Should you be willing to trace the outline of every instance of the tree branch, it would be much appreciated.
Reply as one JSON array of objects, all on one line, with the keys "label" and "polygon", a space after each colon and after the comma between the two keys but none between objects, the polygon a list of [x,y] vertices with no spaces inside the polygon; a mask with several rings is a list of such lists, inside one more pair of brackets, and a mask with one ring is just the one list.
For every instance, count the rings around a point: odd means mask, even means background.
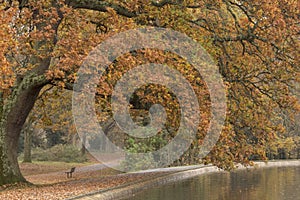
[{"label": "tree branch", "polygon": [[130,11],[127,9],[119,5],[112,3],[107,2],[102,0],[67,0],[66,3],[70,6],[74,8],[78,8],[94,10],[102,12],[106,12],[108,11],[107,8],[111,8],[115,10],[119,15],[130,18],[136,17],[138,15],[134,12]]},{"label": "tree branch", "polygon": [[202,7],[201,5],[184,5],[182,0],[162,0],[160,1],[152,1],[151,4],[156,7],[162,7],[166,5],[179,5],[183,6],[187,8],[191,8],[194,9]]},{"label": "tree branch", "polygon": [[169,4],[173,5],[176,4],[174,1],[170,0],[162,0],[160,1],[153,1],[150,3],[154,6],[158,7],[162,7]]},{"label": "tree branch", "polygon": [[[81,92],[76,90],[75,91],[74,84],[75,83],[66,82],[65,81],[64,86],[63,88],[67,90],[69,90],[75,92]],[[94,94],[98,97],[103,98],[103,99],[112,96],[110,95],[104,95],[98,92],[97,92]],[[59,87],[61,86],[58,86],[55,82],[51,82],[48,84],[52,84],[50,85]]]}]

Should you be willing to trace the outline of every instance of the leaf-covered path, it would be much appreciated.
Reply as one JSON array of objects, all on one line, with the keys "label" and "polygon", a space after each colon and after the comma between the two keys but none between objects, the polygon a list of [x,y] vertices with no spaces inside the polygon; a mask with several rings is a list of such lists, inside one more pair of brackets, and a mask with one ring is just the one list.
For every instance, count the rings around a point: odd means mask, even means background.
[{"label": "leaf-covered path", "polygon": [[107,168],[102,164],[94,164],[88,166],[78,167],[73,175],[73,178],[67,178],[64,172],[66,171],[53,172],[45,174],[38,174],[25,176],[28,181],[35,185],[31,185],[25,184],[2,187],[0,190],[0,200],[53,200],[64,199],[91,192],[114,187],[138,181],[147,180],[163,173],[170,173],[168,172],[156,172],[140,173],[124,174]]}]

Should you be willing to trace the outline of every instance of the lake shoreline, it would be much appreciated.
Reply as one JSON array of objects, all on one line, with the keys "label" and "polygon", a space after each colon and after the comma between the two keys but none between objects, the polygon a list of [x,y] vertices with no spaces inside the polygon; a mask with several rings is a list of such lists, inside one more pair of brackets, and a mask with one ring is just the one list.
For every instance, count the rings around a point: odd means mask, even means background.
[{"label": "lake shoreline", "polygon": [[[102,190],[95,192],[75,197],[69,199],[92,200],[90,199],[113,200],[124,199],[124,197],[128,197],[133,196],[138,193],[145,190],[150,189],[154,187],[161,186],[172,183],[192,178],[200,175],[204,175],[214,173],[231,173],[220,169],[215,166],[209,165],[196,165],[192,166],[176,167],[150,170],[139,171],[134,173],[162,172],[169,171],[173,173],[158,177],[154,177],[153,179],[146,181],[118,187],[109,189],[104,191]],[[241,165],[237,165],[238,168],[232,171],[238,170],[257,169],[276,167],[293,167],[300,166],[300,160],[272,160],[267,162],[261,161],[255,161],[253,166],[245,167]]]}]

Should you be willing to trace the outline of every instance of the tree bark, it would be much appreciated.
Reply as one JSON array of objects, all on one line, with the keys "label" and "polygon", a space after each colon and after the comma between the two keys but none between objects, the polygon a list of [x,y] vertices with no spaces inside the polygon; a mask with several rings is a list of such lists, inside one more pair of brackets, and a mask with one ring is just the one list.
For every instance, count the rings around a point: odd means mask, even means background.
[{"label": "tree bark", "polygon": [[1,114],[0,127],[0,185],[9,184],[17,182],[26,182],[25,178],[21,174],[17,158],[18,142],[22,127],[25,122],[27,117],[29,113],[33,107],[39,93],[43,86],[48,82],[44,76],[36,76],[36,74],[28,74],[22,81],[13,91],[4,106]]}]

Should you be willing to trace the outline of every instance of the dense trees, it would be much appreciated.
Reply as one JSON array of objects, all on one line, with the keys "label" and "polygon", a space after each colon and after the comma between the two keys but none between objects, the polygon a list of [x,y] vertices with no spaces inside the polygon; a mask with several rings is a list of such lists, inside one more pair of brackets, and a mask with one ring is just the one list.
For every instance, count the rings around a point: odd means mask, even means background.
[{"label": "dense trees", "polygon": [[[206,1],[180,0],[145,1],[141,0],[118,1],[110,0],[105,1],[93,0],[49,0],[43,1],[31,0],[7,1],[3,0],[0,5],[1,12],[0,25],[0,132],[0,184],[25,181],[20,172],[17,160],[17,145],[22,127],[40,92],[47,85],[54,85],[62,89],[71,89],[76,76],[76,71],[89,51],[103,40],[118,32],[146,25],[174,29],[188,35],[205,47],[217,64],[227,87],[228,107],[227,119],[219,142],[205,159],[206,162],[211,162],[221,167],[230,168],[233,162],[249,163],[249,158],[253,155],[264,158],[269,143],[280,134],[285,132],[284,126],[280,122],[283,115],[277,115],[282,110],[291,117],[299,108],[296,97],[292,95],[291,90],[299,81],[299,6],[297,0],[243,0],[239,1],[229,0]],[[107,81],[99,86],[98,105],[109,109],[109,95],[112,85],[121,76],[114,71],[128,70],[136,64],[147,62],[161,62],[173,56],[154,50],[142,50],[136,55],[128,53],[127,59],[120,59],[111,66],[113,77],[107,76]],[[203,118],[208,119],[199,130],[199,145],[209,122],[209,117],[204,114],[209,112],[207,102],[202,105],[204,109]],[[179,59],[166,60],[184,73],[184,68],[187,64]],[[198,88],[199,96],[208,94],[204,86]],[[193,88],[197,89],[198,84],[203,85],[192,78],[188,81],[195,81]],[[153,87],[152,92],[160,89]],[[190,72],[188,67],[185,73]],[[153,98],[147,98],[151,102]],[[140,55],[144,56],[141,60]]]}]

